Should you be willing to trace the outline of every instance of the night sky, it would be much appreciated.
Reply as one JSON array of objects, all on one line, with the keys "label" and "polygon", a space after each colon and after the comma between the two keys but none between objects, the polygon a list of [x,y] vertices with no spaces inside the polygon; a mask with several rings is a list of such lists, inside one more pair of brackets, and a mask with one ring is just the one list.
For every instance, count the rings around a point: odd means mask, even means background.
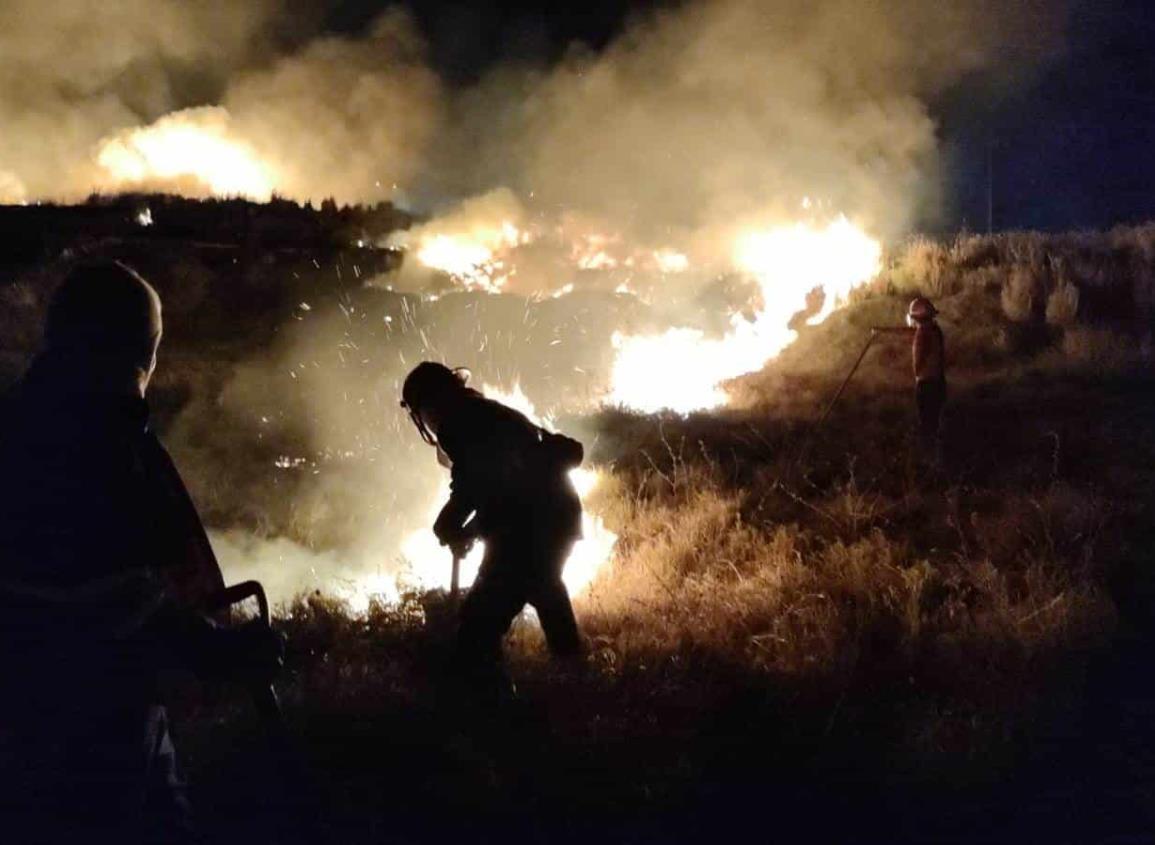
[{"label": "night sky", "polygon": [[[942,140],[947,207],[942,218],[922,221],[923,229],[984,231],[988,223],[988,161],[991,166],[994,228],[1101,228],[1155,217],[1155,3],[1150,0],[1072,0],[1065,52],[1025,84],[994,96],[989,84],[959,85],[930,104]],[[466,85],[499,60],[547,62],[556,58],[576,40],[598,50],[619,33],[631,16],[669,3],[635,0],[589,0],[578,5],[528,0],[489,0],[485,3],[466,3],[449,0],[411,0],[406,4],[415,14],[431,44],[432,62],[446,80]],[[388,4],[383,0],[340,0],[328,9],[327,28],[355,34]]]}]

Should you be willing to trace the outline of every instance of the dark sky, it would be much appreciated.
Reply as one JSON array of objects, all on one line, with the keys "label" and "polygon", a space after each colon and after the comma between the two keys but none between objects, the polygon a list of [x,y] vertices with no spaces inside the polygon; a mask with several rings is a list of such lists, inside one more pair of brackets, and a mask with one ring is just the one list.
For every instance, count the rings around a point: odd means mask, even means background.
[{"label": "dark sky", "polygon": [[[1073,0],[1065,53],[1015,94],[992,98],[988,89],[960,85],[931,105],[945,151],[946,219],[925,223],[933,228],[986,230],[988,214],[988,161],[995,229],[1100,227],[1155,218],[1155,0]],[[597,50],[613,38],[634,13],[673,3],[650,0],[587,0],[577,3],[524,0],[493,0],[471,3],[449,0],[408,0],[430,42],[434,64],[446,79],[462,85],[479,76],[491,63],[512,58],[546,61],[556,58],[569,43],[580,40]],[[355,33],[390,3],[385,0],[336,0],[327,23],[334,29]]]},{"label": "dark sky", "polygon": [[[485,0],[481,2],[463,2],[459,0],[406,0],[403,4],[414,13],[432,46],[434,63],[442,74],[453,81],[466,82],[476,77],[491,63],[507,59],[548,60],[554,58],[570,43],[580,41],[596,49],[602,47],[618,33],[632,14],[664,6],[679,5],[671,0],[583,0],[576,2],[537,0]],[[355,32],[397,0],[337,0],[327,21],[333,29]]]},{"label": "dark sky", "polygon": [[936,106],[940,130],[947,153],[948,189],[954,206],[948,222],[978,230],[987,225],[987,167],[993,165],[993,215],[995,228],[1044,228],[1107,227],[1115,224],[1155,218],[1155,3],[1145,0],[1102,0],[1076,5],[1069,28],[1066,54],[1043,73],[1041,78],[1005,101],[992,105],[969,101],[964,90]]}]

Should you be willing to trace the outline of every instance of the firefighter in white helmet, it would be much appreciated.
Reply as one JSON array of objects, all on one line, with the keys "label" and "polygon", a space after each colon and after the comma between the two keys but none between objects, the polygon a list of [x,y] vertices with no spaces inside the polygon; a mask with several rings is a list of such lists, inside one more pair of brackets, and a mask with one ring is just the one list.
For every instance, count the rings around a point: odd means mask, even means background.
[{"label": "firefighter in white helmet", "polygon": [[915,398],[921,436],[926,446],[937,449],[942,413],[946,399],[946,360],[944,335],[936,320],[937,310],[928,298],[920,296],[910,302],[907,313],[907,327],[875,328],[874,332],[908,335],[912,337],[912,369],[915,382]]}]

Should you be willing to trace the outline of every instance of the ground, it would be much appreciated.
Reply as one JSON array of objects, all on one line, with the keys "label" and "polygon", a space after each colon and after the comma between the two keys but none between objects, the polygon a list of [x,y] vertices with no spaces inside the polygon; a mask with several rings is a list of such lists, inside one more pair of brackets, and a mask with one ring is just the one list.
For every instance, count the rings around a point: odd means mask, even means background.
[{"label": "ground", "polygon": [[[1155,772],[1155,685],[1151,680],[1155,458],[1155,377],[1150,363],[1154,229],[1142,227],[1109,233],[962,238],[948,244],[917,240],[892,255],[879,279],[764,369],[731,385],[732,407],[685,417],[608,411],[558,424],[588,433],[589,459],[612,479],[591,505],[620,536],[614,562],[577,609],[591,652],[585,668],[551,665],[533,619],[521,619],[506,645],[517,700],[490,703],[465,693],[446,665],[453,616],[441,594],[414,595],[358,618],[329,596],[306,593],[284,609],[276,625],[288,636],[287,668],[278,682],[293,748],[271,748],[241,690],[197,690],[182,682],[174,696],[177,730],[201,819],[212,837],[226,841],[321,837],[339,842],[440,842],[448,839],[670,841],[754,835],[844,841],[1144,841],[1151,837]],[[950,363],[950,393],[940,461],[930,460],[915,439],[908,350],[900,339],[879,341],[826,421],[821,413],[875,325],[895,325],[914,292],[932,295],[942,310]],[[222,452],[216,478],[177,448],[203,509],[217,521],[230,513],[228,474],[255,446]],[[191,340],[170,359],[163,403],[194,395],[215,355]],[[247,512],[271,513],[283,487],[244,485]]]},{"label": "ground", "polygon": [[[578,610],[593,651],[584,672],[551,666],[533,620],[521,621],[507,649],[519,699],[499,708],[471,701],[444,671],[449,625],[434,594],[354,620],[322,597],[303,597],[281,622],[291,646],[282,689],[289,721],[320,787],[326,825],[339,841],[440,841],[454,835],[558,841],[612,832],[614,839],[684,841],[753,829],[871,840],[1134,839],[1146,834],[1155,737],[1145,718],[1155,707],[1147,660],[1155,393],[1149,370],[1128,367],[1091,374],[1042,359],[1027,366],[956,368],[940,467],[922,460],[914,434],[904,349],[881,349],[820,430],[815,419],[843,369],[822,377],[771,368],[743,387],[765,398],[744,409],[680,418],[603,413],[597,459],[612,459],[617,487],[600,507],[621,536],[616,566]],[[242,776],[264,752],[239,709],[211,727],[194,719],[192,771],[209,814],[246,813],[242,799],[269,800],[269,790]],[[833,333],[902,303],[883,298],[849,310]]]}]

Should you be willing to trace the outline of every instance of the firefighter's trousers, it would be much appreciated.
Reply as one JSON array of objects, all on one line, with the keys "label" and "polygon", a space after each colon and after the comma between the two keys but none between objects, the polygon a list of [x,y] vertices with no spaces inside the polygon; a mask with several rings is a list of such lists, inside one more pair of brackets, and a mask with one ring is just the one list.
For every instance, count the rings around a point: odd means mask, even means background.
[{"label": "firefighter's trousers", "polygon": [[582,645],[569,595],[561,579],[562,568],[574,544],[572,536],[527,533],[485,538],[486,550],[477,579],[462,604],[458,637],[458,648],[461,659],[486,663],[500,660],[502,640],[516,617],[528,603],[536,610],[551,653],[557,657],[580,656]]}]

